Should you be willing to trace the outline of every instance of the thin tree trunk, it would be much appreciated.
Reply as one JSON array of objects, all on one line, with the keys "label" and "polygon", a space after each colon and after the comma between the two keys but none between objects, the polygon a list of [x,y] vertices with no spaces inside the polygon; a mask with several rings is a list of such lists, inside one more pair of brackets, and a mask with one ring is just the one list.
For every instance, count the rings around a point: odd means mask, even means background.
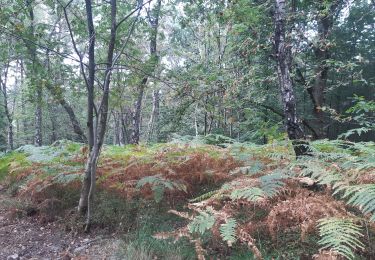
[{"label": "thin tree trunk", "polygon": [[[29,140],[27,136],[27,131],[28,127],[26,118],[24,116],[22,119],[22,130],[25,137],[24,142],[25,144],[29,143]],[[24,92],[22,88],[21,93],[21,110],[23,115],[27,114],[26,113],[26,109],[25,105],[26,101],[25,102]],[[21,86],[23,86],[24,78],[24,68],[22,59],[20,64],[21,68],[20,74],[21,82]]]},{"label": "thin tree trunk", "polygon": [[138,94],[137,99],[134,106],[133,117],[132,122],[133,128],[131,138],[131,144],[138,144],[140,139],[140,127],[141,117],[142,103],[146,82],[147,84],[148,77],[144,77],[142,81],[140,87],[139,85],[139,90]]},{"label": "thin tree trunk", "polygon": [[89,64],[88,65],[87,92],[87,120],[88,136],[88,140],[90,155],[86,164],[85,171],[79,203],[78,207],[78,211],[82,214],[86,213],[88,208],[88,202],[91,183],[92,169],[94,168],[95,160],[94,160],[96,152],[93,151],[94,141],[94,126],[93,122],[94,112],[94,91],[95,69],[95,30],[93,20],[92,7],[91,0],[85,0],[85,6],[87,19],[88,29],[89,48],[88,53]]},{"label": "thin tree trunk", "polygon": [[114,111],[113,114],[113,121],[114,125],[113,130],[114,128],[113,135],[113,144],[116,145],[121,145],[121,132],[120,121],[120,117],[119,113]]},{"label": "thin tree trunk", "polygon": [[73,128],[74,133],[77,135],[79,141],[87,144],[87,140],[86,136],[83,131],[80,123],[75,114],[73,109],[70,105],[64,98],[62,95],[61,91],[56,87],[55,87],[48,83],[47,82],[46,87],[53,97],[64,109],[68,115]]},{"label": "thin tree trunk", "polygon": [[[30,56],[31,62],[30,70],[28,72],[30,76],[31,81],[31,85],[36,89],[36,102],[35,115],[34,124],[35,128],[34,139],[34,145],[41,146],[43,142],[42,141],[42,100],[43,94],[42,89],[42,85],[37,82],[36,78],[38,74],[36,60],[36,45],[28,43],[27,48]],[[27,0],[26,3],[28,9],[30,22],[30,33],[34,42],[35,40],[34,13],[31,0]]]},{"label": "thin tree trunk", "polygon": [[51,105],[50,106],[50,113],[51,127],[51,133],[50,142],[53,143],[57,140],[58,140],[57,133],[57,128],[56,115],[57,113],[56,108],[53,104]]},{"label": "thin tree trunk", "polygon": [[327,63],[331,56],[330,54],[328,40],[329,33],[333,25],[333,17],[336,10],[341,3],[341,0],[335,1],[331,5],[327,14],[325,1],[320,0],[318,4],[318,17],[317,21],[318,27],[318,34],[319,40],[313,50],[318,63],[315,69],[315,77],[314,81],[312,85],[307,87],[307,91],[313,104],[313,114],[315,118],[314,126],[315,125],[315,130],[319,138],[325,138],[327,135],[327,131],[325,128],[326,124],[324,116],[323,108],[325,101],[324,96],[327,86],[329,67],[328,63]]},{"label": "thin tree trunk", "polygon": [[303,155],[307,154],[308,149],[306,141],[304,141],[305,135],[297,115],[296,105],[296,101],[294,93],[293,84],[289,71],[291,63],[291,50],[290,43],[287,42],[286,35],[286,19],[287,17],[285,0],[275,0],[275,35],[274,39],[275,43],[275,50],[277,61],[277,72],[283,107],[285,118],[285,123],[286,129],[289,139],[293,141],[293,146],[297,157]]},{"label": "thin tree trunk", "polygon": [[158,133],[158,124],[159,116],[160,96],[160,90],[158,89],[154,90],[153,89],[152,98],[153,98],[152,103],[152,111],[149,123],[148,130],[148,137],[147,139],[149,142],[153,140],[155,135],[155,140],[157,143]]},{"label": "thin tree trunk", "polygon": [[[52,95],[54,100],[58,102],[64,109],[67,113],[68,115],[73,128],[74,133],[78,136],[78,141],[85,143],[87,143],[87,139],[76,116],[73,109],[69,103],[64,99],[63,92],[59,86],[55,86],[49,82],[46,82],[46,87],[48,90]],[[51,74],[51,71],[49,55],[49,51],[48,50],[46,56],[48,74]],[[58,35],[58,40],[61,41],[62,36],[61,31],[62,33],[61,23],[59,28],[60,32]],[[57,79],[61,81],[61,75],[58,71],[57,74]],[[50,37],[52,37],[53,33],[52,34],[51,32]],[[58,51],[60,51],[59,48]]]},{"label": "thin tree trunk", "polygon": [[[157,4],[152,15],[148,10],[148,15],[149,23],[152,29],[151,33],[150,42],[150,55],[151,69],[150,74],[153,74],[158,63],[159,59],[157,52],[157,35],[159,22],[159,18],[161,5],[161,0],[158,0]],[[145,88],[148,80],[148,76],[145,76],[142,81],[139,87],[139,91],[137,100],[135,103],[133,117],[133,130],[131,138],[131,144],[139,144],[140,134],[141,113],[142,107],[142,102]]]},{"label": "thin tree trunk", "polygon": [[42,88],[41,86],[37,86],[37,98],[36,102],[35,119],[35,126],[34,145],[37,146],[42,146],[43,142],[42,137]]},{"label": "thin tree trunk", "polygon": [[96,122],[95,133],[94,144],[93,149],[89,156],[88,164],[91,168],[91,180],[87,203],[87,210],[86,231],[89,231],[90,228],[92,211],[94,192],[95,192],[96,176],[96,169],[98,160],[103,143],[106,130],[107,126],[108,112],[109,96],[109,89],[112,71],[113,61],[113,57],[115,45],[116,37],[116,20],[117,4],[116,0],[111,0],[111,31],[109,45],[108,44],[107,64],[106,71],[104,75],[103,94],[100,104],[98,116]]},{"label": "thin tree trunk", "polygon": [[195,135],[197,138],[199,134],[198,125],[197,113],[198,107],[198,103],[196,103],[196,105],[194,115],[194,125],[195,131]]},{"label": "thin tree trunk", "polygon": [[0,85],[3,96],[5,113],[8,121],[8,125],[7,142],[7,147],[11,150],[15,149],[14,148],[13,141],[13,119],[9,106],[8,98],[7,81],[8,77],[9,63],[7,63],[5,67],[4,74],[4,78],[2,75],[3,72],[1,70],[0,79]]}]

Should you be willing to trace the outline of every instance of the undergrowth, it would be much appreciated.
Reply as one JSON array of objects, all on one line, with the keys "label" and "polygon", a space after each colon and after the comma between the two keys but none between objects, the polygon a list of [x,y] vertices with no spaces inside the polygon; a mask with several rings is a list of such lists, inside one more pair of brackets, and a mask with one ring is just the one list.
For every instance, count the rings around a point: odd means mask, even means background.
[{"label": "undergrowth", "polygon": [[[96,209],[93,218],[94,227],[111,232],[115,231],[123,234],[124,245],[118,254],[131,259],[204,259],[208,258],[221,259],[293,259],[304,258],[325,259],[370,259],[375,256],[375,147],[374,143],[355,143],[323,140],[310,143],[313,155],[296,160],[289,142],[280,142],[263,145],[236,142],[221,137],[210,136],[200,139],[183,138],[175,139],[172,143],[134,146],[105,146],[98,167],[98,191],[95,201]],[[21,200],[27,198],[29,209],[31,204],[42,221],[62,221],[68,230],[82,228],[83,222],[73,209],[78,200],[86,155],[82,153],[81,144],[65,141],[60,141],[49,147],[35,148],[31,146],[21,147],[15,152],[0,156],[0,181],[10,194]],[[64,221],[66,214],[74,214],[70,222]],[[18,203],[13,208],[22,208]]]}]

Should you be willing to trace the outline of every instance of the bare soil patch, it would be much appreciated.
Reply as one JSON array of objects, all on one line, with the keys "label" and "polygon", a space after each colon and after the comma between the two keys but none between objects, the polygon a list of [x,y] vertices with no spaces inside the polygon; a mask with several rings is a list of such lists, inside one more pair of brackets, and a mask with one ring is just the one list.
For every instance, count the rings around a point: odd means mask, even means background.
[{"label": "bare soil patch", "polygon": [[0,193],[0,260],[21,259],[60,259],[64,260],[77,259],[117,259],[116,254],[121,244],[120,240],[114,236],[110,237],[99,233],[83,234],[71,231],[66,233],[60,223],[55,222],[43,224],[34,216],[27,216],[28,212],[22,212],[8,206],[14,199],[1,192]]}]

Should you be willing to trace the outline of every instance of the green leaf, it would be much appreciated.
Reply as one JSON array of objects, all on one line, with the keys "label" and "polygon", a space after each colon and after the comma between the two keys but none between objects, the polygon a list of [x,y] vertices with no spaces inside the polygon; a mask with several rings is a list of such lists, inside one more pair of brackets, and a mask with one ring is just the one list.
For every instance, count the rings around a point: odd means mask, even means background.
[{"label": "green leaf", "polygon": [[211,214],[208,212],[203,212],[199,214],[201,215],[196,216],[192,222],[188,225],[188,228],[191,233],[197,233],[204,234],[205,231],[209,229],[214,225],[215,221],[215,216]]},{"label": "green leaf", "polygon": [[318,226],[321,239],[317,242],[322,246],[321,250],[322,249],[330,248],[332,250],[349,259],[354,259],[355,255],[353,251],[359,248],[364,249],[364,244],[358,239],[363,236],[361,231],[361,227],[358,225],[353,223],[351,219],[335,218],[326,218],[319,220]]},{"label": "green leaf", "polygon": [[227,219],[226,223],[222,224],[220,227],[220,233],[224,241],[226,241],[230,247],[236,240],[236,228],[237,224],[235,219],[231,218],[230,218],[228,219]]}]

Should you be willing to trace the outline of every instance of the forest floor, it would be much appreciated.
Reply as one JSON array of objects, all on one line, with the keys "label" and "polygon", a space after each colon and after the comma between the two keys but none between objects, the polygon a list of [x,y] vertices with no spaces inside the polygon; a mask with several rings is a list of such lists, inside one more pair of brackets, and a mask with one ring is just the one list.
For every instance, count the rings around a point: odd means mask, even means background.
[{"label": "forest floor", "polygon": [[316,260],[375,259],[375,199],[375,143],[348,144],[338,141],[315,141],[312,145],[314,156],[296,160],[290,143],[283,142],[264,145],[234,143],[224,147],[217,145],[188,142],[133,146],[105,146],[98,165],[97,176],[97,190],[90,234],[86,234],[83,230],[85,219],[76,212],[86,156],[80,144],[67,141],[60,141],[48,147],[35,147],[26,145],[11,153],[0,155],[0,260],[17,259],[97,259],[162,260],[219,259],[223,260],[272,259],[312,259]]},{"label": "forest floor", "polygon": [[0,260],[23,259],[59,259],[63,260],[72,259],[80,260],[89,259],[116,259],[115,252],[117,252],[121,242],[116,236],[104,236],[99,233],[94,232],[89,234],[73,232],[66,232],[61,223],[53,222],[43,224],[39,222],[36,216],[29,216],[20,218],[16,216],[23,213],[10,210],[9,204],[17,203],[15,199],[0,191]]}]

